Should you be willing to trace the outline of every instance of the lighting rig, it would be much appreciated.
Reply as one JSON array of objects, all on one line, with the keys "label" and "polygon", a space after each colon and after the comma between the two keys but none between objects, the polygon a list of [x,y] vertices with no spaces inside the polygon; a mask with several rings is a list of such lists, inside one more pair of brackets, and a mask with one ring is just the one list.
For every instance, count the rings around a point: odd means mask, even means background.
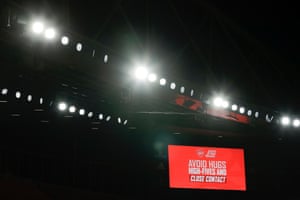
[{"label": "lighting rig", "polygon": [[[260,106],[257,106],[237,100],[231,99],[225,95],[211,95],[204,91],[198,91],[198,89],[189,87],[165,77],[160,76],[145,63],[142,64],[134,63],[131,70],[128,70],[128,74],[132,80],[133,85],[138,85],[145,86],[150,84],[150,87],[157,87],[162,88],[172,94],[169,103],[193,112],[196,114],[200,113],[206,116],[221,119],[252,126],[279,126],[296,130],[300,129],[300,119],[298,115],[294,115],[283,113]],[[13,21],[11,16],[8,16],[5,31],[8,33],[15,31],[14,26],[22,26],[24,31],[21,35],[22,38],[33,39],[38,43],[51,43],[65,47],[71,47],[68,49],[80,53],[85,52],[87,56],[92,59],[96,58],[106,64],[110,61],[110,54],[102,52],[99,54],[97,50],[88,44],[86,45],[80,38],[76,38],[76,36],[62,33],[55,28],[55,26],[42,19],[38,19],[22,20],[15,17]],[[89,118],[96,117],[101,121],[108,121],[112,120],[111,115],[105,114],[100,112],[88,111],[74,104],[65,102],[56,102],[56,108],[61,112],[69,112],[69,114],[74,114],[85,115]],[[15,99],[26,98],[28,102],[33,101],[33,99],[39,99],[39,103],[43,103],[44,97],[34,97],[30,94],[23,95],[20,91],[11,91],[7,86],[0,85],[2,103],[6,101],[2,99],[11,92],[15,94]],[[120,116],[116,116],[114,120],[119,124],[127,125],[128,120]],[[116,85],[123,83],[114,83]],[[116,56],[116,54],[111,56]]]}]

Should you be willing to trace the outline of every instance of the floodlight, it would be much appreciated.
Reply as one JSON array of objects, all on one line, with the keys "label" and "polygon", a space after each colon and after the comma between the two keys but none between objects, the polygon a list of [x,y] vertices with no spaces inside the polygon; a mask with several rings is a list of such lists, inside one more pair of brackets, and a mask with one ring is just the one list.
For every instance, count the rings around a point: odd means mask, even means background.
[{"label": "floodlight", "polygon": [[288,126],[290,123],[290,118],[287,116],[283,116],[281,119],[281,124],[284,126]]},{"label": "floodlight", "polygon": [[120,125],[121,123],[121,118],[119,117],[118,116],[117,121]]},{"label": "floodlight", "polygon": [[194,94],[194,90],[192,89],[191,89],[190,94],[191,98]]},{"label": "floodlight", "polygon": [[30,102],[32,101],[32,95],[28,95],[27,97],[27,101]]},{"label": "floodlight", "polygon": [[245,108],[244,107],[240,107],[239,111],[241,114],[245,113]]},{"label": "floodlight", "polygon": [[293,122],[293,126],[295,127],[299,127],[300,125],[300,120],[298,119],[294,119]]},{"label": "floodlight", "polygon": [[93,112],[89,112],[88,115],[89,118],[93,117]]},{"label": "floodlight", "polygon": [[69,38],[67,36],[63,36],[62,38],[61,36],[61,44],[65,46],[69,44]]},{"label": "floodlight", "polygon": [[55,38],[56,34],[56,32],[54,28],[51,27],[46,29],[44,34],[45,38],[51,40]]},{"label": "floodlight", "polygon": [[80,109],[79,111],[79,115],[84,115],[85,113],[85,109]]},{"label": "floodlight", "polygon": [[106,118],[106,121],[108,121],[112,118],[111,117],[109,114]]},{"label": "floodlight", "polygon": [[8,93],[8,89],[7,88],[3,88],[1,91],[2,96],[3,95],[7,95]]},{"label": "floodlight", "polygon": [[58,105],[58,109],[61,111],[65,111],[67,108],[67,104],[64,102],[60,102]]},{"label": "floodlight", "polygon": [[213,105],[217,107],[221,107],[223,100],[221,97],[217,97],[213,99]]},{"label": "floodlight", "polygon": [[69,112],[71,113],[75,113],[76,111],[76,107],[72,105],[72,106],[69,107]]},{"label": "floodlight", "polygon": [[238,109],[238,105],[234,104],[231,106],[232,111],[237,111]]},{"label": "floodlight", "polygon": [[176,87],[176,85],[173,81],[170,85],[170,89],[174,90]]},{"label": "floodlight", "polygon": [[150,82],[154,82],[158,79],[157,78],[156,74],[151,73],[150,75],[149,73],[148,79]]},{"label": "floodlight", "polygon": [[237,111],[238,107],[238,105],[234,104],[232,104],[231,109],[233,111]]},{"label": "floodlight", "polygon": [[82,52],[83,45],[81,43],[77,43],[76,46],[76,51],[80,52],[81,50]]},{"label": "floodlight", "polygon": [[32,32],[36,34],[41,34],[44,30],[44,24],[43,23],[39,21],[36,21],[32,23],[31,28]]},{"label": "floodlight", "polygon": [[107,64],[108,62],[108,57],[107,53],[104,57],[104,63]]},{"label": "floodlight", "polygon": [[15,96],[17,99],[21,98],[21,92],[17,91],[15,94]]},{"label": "floodlight", "polygon": [[183,93],[185,92],[185,88],[186,87],[182,86],[180,88],[180,93],[184,94]]},{"label": "floodlight", "polygon": [[252,110],[248,110],[247,113],[248,116],[251,116],[252,114]]},{"label": "floodlight", "polygon": [[166,84],[166,79],[165,78],[161,78],[160,80],[160,84],[161,86],[165,86]]},{"label": "floodlight", "polygon": [[147,76],[148,75],[148,71],[145,67],[141,66],[139,67],[135,70],[135,77],[140,80],[144,80]]},{"label": "floodlight", "polygon": [[227,100],[223,100],[221,106],[222,104],[222,107],[226,109],[227,108],[229,107],[229,102]]}]

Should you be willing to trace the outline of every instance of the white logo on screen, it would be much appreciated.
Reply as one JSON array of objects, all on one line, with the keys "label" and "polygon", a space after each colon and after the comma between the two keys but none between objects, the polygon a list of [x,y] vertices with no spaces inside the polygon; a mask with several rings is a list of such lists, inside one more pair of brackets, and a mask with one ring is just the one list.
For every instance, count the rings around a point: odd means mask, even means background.
[{"label": "white logo on screen", "polygon": [[205,157],[210,158],[215,158],[216,156],[216,150],[208,150],[205,156]]},{"label": "white logo on screen", "polygon": [[197,149],[197,154],[199,157],[203,157],[205,154],[205,152],[203,150],[199,149],[198,151]]}]

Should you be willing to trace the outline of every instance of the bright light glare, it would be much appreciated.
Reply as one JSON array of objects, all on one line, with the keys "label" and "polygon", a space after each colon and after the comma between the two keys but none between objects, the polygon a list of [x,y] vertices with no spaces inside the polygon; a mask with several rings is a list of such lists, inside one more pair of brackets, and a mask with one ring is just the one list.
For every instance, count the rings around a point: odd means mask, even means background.
[{"label": "bright light glare", "polygon": [[123,125],[126,125],[128,122],[128,120],[124,120]]},{"label": "bright light glare", "polygon": [[154,82],[158,79],[157,78],[156,74],[151,73],[150,75],[149,73],[148,79],[150,82]]},{"label": "bright light glare", "polygon": [[93,112],[89,112],[88,115],[89,118],[93,117]]},{"label": "bright light glare", "polygon": [[108,57],[107,53],[104,57],[104,62],[105,64],[108,63]]},{"label": "bright light glare", "polygon": [[76,107],[72,105],[72,106],[69,107],[69,112],[71,113],[75,113],[76,111]]},{"label": "bright light glare", "polygon": [[173,81],[170,85],[170,89],[174,90],[176,87],[176,85]]},{"label": "bright light glare", "polygon": [[8,89],[7,88],[3,88],[1,91],[2,96],[3,95],[7,95],[8,93]]},{"label": "bright light glare", "polygon": [[213,103],[213,105],[217,107],[221,107],[223,100],[223,99],[219,97],[215,97],[217,98],[214,98]]},{"label": "bright light glare", "polygon": [[32,95],[28,95],[27,97],[27,101],[30,102],[32,101]]},{"label": "bright light glare", "polygon": [[252,110],[248,110],[247,113],[248,116],[251,116],[252,114]]},{"label": "bright light glare", "polygon": [[84,109],[80,109],[79,111],[79,115],[84,115],[85,114],[85,110]]},{"label": "bright light glare", "polygon": [[44,30],[44,24],[41,22],[37,21],[33,23],[31,29],[32,27],[32,32],[36,34],[41,34]]},{"label": "bright light glare", "polygon": [[76,45],[76,49],[79,53],[81,51],[83,47],[81,43],[77,43]]},{"label": "bright light glare", "polygon": [[17,91],[15,95],[15,96],[18,100],[21,96],[21,92]]},{"label": "bright light glare", "polygon": [[108,121],[112,118],[111,117],[109,114],[106,118],[106,121]]},{"label": "bright light glare", "polygon": [[166,79],[165,78],[161,78],[160,80],[160,84],[161,86],[165,86],[166,84]]},{"label": "bright light glare", "polygon": [[68,45],[69,43],[69,38],[67,36],[63,36],[61,39],[61,44],[64,45]]},{"label": "bright light glare", "polygon": [[231,107],[232,111],[237,111],[238,107],[236,104],[233,104]]},{"label": "bright light glare", "polygon": [[117,121],[120,125],[121,123],[121,118],[119,117],[118,116]]},{"label": "bright light glare", "polygon": [[245,113],[245,108],[244,107],[240,107],[239,111],[241,114]]},{"label": "bright light glare", "polygon": [[56,34],[56,32],[54,28],[47,28],[45,31],[45,38],[50,40],[55,38]]},{"label": "bright light glare", "polygon": [[105,119],[104,118],[104,115],[103,114],[99,114],[98,118],[101,120]]},{"label": "bright light glare", "polygon": [[293,122],[293,126],[295,127],[299,127],[300,125],[300,120],[298,119],[294,119]]},{"label": "bright light glare", "polygon": [[63,111],[67,109],[67,104],[63,102],[62,102],[58,104],[58,109],[61,111]]},{"label": "bright light glare", "polygon": [[146,78],[148,74],[148,70],[144,67],[138,67],[135,71],[135,77],[140,80],[145,80],[145,78]]},{"label": "bright light glare", "polygon": [[227,100],[223,100],[222,103],[222,107],[224,108],[228,108],[229,106],[229,102]]},{"label": "bright light glare", "polygon": [[181,86],[180,91],[181,94],[182,92],[182,95],[185,91],[185,87],[183,86]]},{"label": "bright light glare", "polygon": [[216,107],[228,108],[229,106],[229,102],[228,101],[223,99],[224,98],[218,97],[217,97],[213,99],[213,105]]},{"label": "bright light glare", "polygon": [[286,126],[290,124],[290,118],[286,116],[283,116],[281,119],[281,124],[284,126]]},{"label": "bright light glare", "polygon": [[193,96],[194,95],[194,91],[193,88],[190,92],[190,96]]},{"label": "bright light glare", "polygon": [[44,102],[43,98],[40,98],[39,101],[40,104],[43,104],[43,100]]}]

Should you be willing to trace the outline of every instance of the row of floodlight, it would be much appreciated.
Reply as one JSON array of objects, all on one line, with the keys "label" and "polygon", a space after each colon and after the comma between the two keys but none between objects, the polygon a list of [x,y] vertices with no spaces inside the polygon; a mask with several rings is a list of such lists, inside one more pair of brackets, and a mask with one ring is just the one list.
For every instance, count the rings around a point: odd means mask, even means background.
[{"label": "row of floodlight", "polygon": [[[82,108],[79,109],[74,105],[69,105],[65,102],[61,102],[63,101],[57,103],[57,109],[62,112],[67,111],[69,111],[70,114],[75,114],[77,111],[78,110],[78,114],[81,116],[85,116],[86,114],[88,118],[92,118],[96,115],[95,113],[91,111],[87,112],[86,109]],[[16,91],[14,91],[14,95],[17,100],[21,99],[24,95],[25,97],[27,102],[32,102],[33,100],[33,96],[32,94],[28,94],[26,95],[20,91],[18,90]],[[103,120],[107,122],[111,121],[112,120],[112,116],[110,115],[105,115],[104,113],[101,113],[97,114],[97,118],[102,121]],[[127,119],[122,119],[119,115],[116,119],[117,123],[120,124],[127,125],[128,121]],[[9,92],[8,88],[2,88],[1,91],[1,96],[3,97],[7,96]],[[44,98],[42,97],[38,97],[40,98],[37,98],[40,105],[44,104]],[[7,101],[0,101],[3,102],[7,103]]]},{"label": "row of floodlight", "polygon": [[[234,112],[236,112],[243,115],[247,115],[249,117],[253,117],[257,119],[261,116],[259,111],[254,111],[251,109],[247,109],[243,106],[239,106],[239,105],[234,103],[232,104],[231,105],[229,101],[222,97],[218,96],[219,97],[213,97],[204,100],[202,99],[200,100],[205,102],[209,105],[212,105],[214,109],[229,109]],[[149,73],[148,69],[144,66],[137,66],[134,72],[134,76],[137,80],[142,81],[148,81],[152,83],[157,82],[158,80],[160,86],[164,86],[168,83],[167,82],[166,78],[162,78],[158,79],[158,76],[154,73]],[[292,119],[288,116],[281,116],[279,120],[279,123],[284,126],[287,126],[300,127],[300,121],[298,118]],[[271,114],[264,114],[264,119],[267,123],[271,123],[275,120],[274,116]],[[175,90],[177,86],[175,82],[170,82],[169,85],[171,90]],[[185,94],[186,90],[184,86],[180,86],[179,91],[180,94]],[[195,93],[195,89],[191,89],[189,95],[189,96],[193,97]]]},{"label": "row of floodlight", "polygon": [[[251,109],[246,110],[245,106],[239,106],[236,104],[232,104],[230,105],[229,101],[225,100],[220,97],[213,97],[213,99],[209,99],[208,102],[212,102],[212,105],[217,109],[229,109],[230,106],[232,111],[247,115],[249,117],[253,116],[258,119],[260,114],[258,111],[253,112]],[[58,34],[57,30],[52,26],[47,26],[41,21],[33,21],[30,27],[32,32],[36,35],[41,36],[48,40],[53,40],[57,38]],[[152,83],[157,82],[157,80],[161,86],[166,86],[168,81],[164,78],[160,78],[159,81],[157,75],[154,73],[149,73],[146,67],[142,66],[138,66],[134,74],[137,79],[142,81],[147,80]],[[284,126],[289,126],[291,125],[295,127],[300,127],[300,122],[297,118],[292,120],[289,116],[282,116],[279,121]],[[63,35],[60,39],[61,44],[65,46],[69,45],[70,41],[68,36]],[[83,48],[83,43],[77,42],[75,47],[76,51],[80,52]],[[275,118],[271,115],[265,114],[265,120],[270,123]],[[170,82],[169,86],[171,90],[175,90],[177,86],[175,82]],[[179,86],[179,94],[185,94],[186,90],[184,86]],[[193,97],[195,93],[194,89],[190,89],[189,96]],[[108,63],[108,55],[104,55],[104,63]],[[1,90],[1,94],[4,95],[8,92],[5,88]],[[16,91],[16,98],[21,98],[21,93]],[[33,96],[29,95],[27,97],[27,101],[31,101]],[[74,107],[69,107],[69,111],[72,113],[74,111]],[[79,110],[79,114],[83,114],[83,110]],[[93,50],[93,57],[95,54],[95,50]],[[101,118],[101,114],[99,114],[99,119]]]},{"label": "row of floodlight", "polygon": [[[217,109],[231,109],[231,111],[236,112],[247,115],[249,117],[254,116],[255,118],[259,118],[260,116],[260,112],[258,111],[254,111],[251,109],[245,109],[247,108],[243,106],[239,106],[236,104],[230,104],[229,101],[219,96],[215,97],[213,97],[212,102],[212,106]],[[282,125],[285,126],[287,126],[300,127],[300,120],[297,118],[292,119],[291,117],[285,115],[281,115],[278,122]],[[264,120],[269,123],[273,122],[275,119],[275,118],[272,114],[268,113],[267,113],[265,114],[264,115]]]},{"label": "row of floodlight", "polygon": [[[141,81],[145,81],[147,80],[152,83],[154,83],[158,81],[160,86],[166,86],[168,82],[166,79],[167,78],[160,78],[159,80],[157,74],[153,73],[149,73],[146,67],[142,66],[137,66],[137,67],[134,72],[134,76],[137,80]],[[177,86],[175,82],[171,82],[170,81],[169,86],[171,90],[175,90]],[[186,93],[186,89],[184,86],[180,86],[179,88],[179,92],[182,94]],[[192,88],[189,95],[192,96],[190,97],[194,96],[195,92]]]},{"label": "row of floodlight", "polygon": [[[229,102],[229,101],[219,96],[215,97],[213,97],[212,102],[212,106],[216,108],[217,109],[229,109],[234,112],[238,112],[238,113],[247,115],[249,117],[254,116],[255,118],[259,118],[260,116],[260,112],[258,111],[254,111],[250,109],[246,109],[246,107],[242,106],[238,106],[237,104],[230,104]],[[292,119],[290,116],[282,115],[280,115],[280,117],[278,121],[277,122],[281,124],[283,126],[291,126],[296,127],[294,128],[300,127],[300,120],[297,118]],[[275,118],[272,114],[268,113],[264,114],[264,120],[268,123],[274,122]],[[230,106],[231,105],[231,109]]]},{"label": "row of floodlight", "polygon": [[52,40],[56,38],[57,36],[57,31],[54,27],[50,26],[46,27],[44,23],[41,21],[34,21],[31,23],[30,30],[31,30],[33,34],[42,36],[46,39],[48,40]]},{"label": "row of floodlight", "polygon": [[[101,113],[95,114],[95,113],[91,111],[87,112],[86,109],[82,108],[80,108],[78,109],[75,105],[71,104],[69,105],[65,102],[63,101],[61,101],[57,103],[57,109],[62,112],[66,112],[67,111],[71,114],[75,114],[78,110],[78,114],[81,116],[85,116],[86,114],[88,118],[92,118],[95,116],[97,116],[97,120],[98,118],[101,122],[103,120],[107,122],[108,122],[112,120],[112,115]],[[122,119],[119,115],[116,119],[117,123],[120,124],[126,125],[128,122],[128,120],[126,119],[122,120]]]},{"label": "row of floodlight", "polygon": [[[254,112],[253,110],[249,109],[247,111],[246,107],[242,106],[238,106],[238,104],[229,104],[231,103],[227,100],[219,96],[212,98],[212,105],[215,109],[231,109],[231,111],[237,112],[241,114],[245,114],[249,117],[251,117],[254,113],[254,116],[255,118],[259,118],[259,112],[257,111]],[[211,102],[211,101],[208,101],[209,105]]]},{"label": "row of floodlight", "polygon": [[[58,35],[58,30],[56,29],[52,26],[47,26],[46,23],[45,23],[40,20],[36,20],[38,21],[32,21],[30,24],[29,31],[36,37],[43,38],[47,40],[45,41],[51,41],[58,40],[59,34]],[[68,46],[70,43],[70,39],[67,35],[63,35],[61,36],[60,37],[60,41],[61,45],[66,46]],[[77,52],[81,52],[83,50],[84,46],[82,42],[76,42],[75,49]],[[106,53],[103,58],[104,63],[108,63],[108,56]],[[92,51],[92,57],[95,57],[96,51],[94,48]]]},{"label": "row of floodlight", "polygon": [[[42,21],[35,21],[31,23],[31,30],[34,34],[39,35],[43,35],[47,39],[54,39],[57,35],[57,31],[52,27],[51,26],[47,27],[45,25]],[[138,66],[135,71],[134,74],[137,79],[142,81],[147,80],[150,82],[155,82],[159,79],[155,73],[149,73],[147,67],[143,66]],[[213,105],[217,108],[222,108],[227,109],[229,106],[229,102],[220,98],[215,98],[213,101]],[[237,103],[231,105],[231,110],[234,111],[239,111],[240,114],[245,114],[246,110],[243,106],[238,107]],[[69,37],[65,36],[61,36],[61,44],[65,46],[69,44]],[[162,86],[166,86],[168,81],[164,78],[160,78],[158,83]],[[83,48],[83,47],[82,43],[78,42],[76,45],[76,51],[80,52]],[[177,86],[175,82],[170,82],[169,86],[171,90],[175,90]],[[186,93],[186,89],[184,86],[180,86],[179,90],[180,94],[184,94]],[[189,94],[192,98],[193,97],[195,93],[194,89],[191,89]],[[104,55],[104,63],[108,63],[108,55]],[[253,112],[249,109],[246,114],[250,117],[251,116]],[[255,118],[259,118],[259,112],[255,112],[254,114]],[[94,52],[93,50],[93,54],[94,56]]]},{"label": "row of floodlight", "polygon": [[300,119],[296,118],[297,119],[290,119],[292,118],[288,116],[285,116],[281,117],[280,123],[284,126],[290,126],[292,125],[294,127],[300,127]]},{"label": "row of floodlight", "polygon": [[[33,100],[33,96],[32,94],[28,94],[26,95],[21,92],[21,91],[18,90],[14,92],[14,95],[16,99],[21,99],[22,96],[25,96],[26,97],[26,101],[28,102],[32,102]],[[2,88],[1,91],[1,96],[7,96],[9,91],[8,92],[8,88]],[[39,97],[38,100],[40,105],[42,105],[44,103],[44,99],[43,97]]]}]

